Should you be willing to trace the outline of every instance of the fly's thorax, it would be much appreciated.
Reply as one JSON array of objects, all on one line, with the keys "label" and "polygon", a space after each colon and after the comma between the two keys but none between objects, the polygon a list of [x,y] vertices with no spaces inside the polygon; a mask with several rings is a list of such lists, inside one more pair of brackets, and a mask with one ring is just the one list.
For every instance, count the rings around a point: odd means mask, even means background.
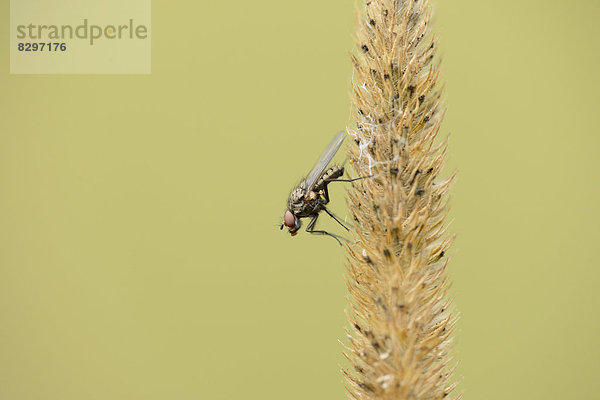
[{"label": "fly's thorax", "polygon": [[289,197],[288,202],[288,209],[296,215],[300,210],[305,201],[306,195],[306,188],[301,185],[292,191]]},{"label": "fly's thorax", "polygon": [[306,188],[299,186],[291,192],[288,202],[288,209],[298,218],[309,216],[320,210],[321,204],[321,197],[316,192],[312,191],[306,193]]}]

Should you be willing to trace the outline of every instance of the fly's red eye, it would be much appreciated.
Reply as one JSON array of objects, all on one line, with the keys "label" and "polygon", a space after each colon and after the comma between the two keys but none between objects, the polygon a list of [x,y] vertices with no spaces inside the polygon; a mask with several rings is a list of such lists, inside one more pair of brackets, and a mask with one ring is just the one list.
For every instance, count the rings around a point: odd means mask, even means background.
[{"label": "fly's red eye", "polygon": [[295,227],[296,223],[296,219],[294,215],[288,210],[287,209],[284,215],[284,225],[289,228],[291,228]]}]

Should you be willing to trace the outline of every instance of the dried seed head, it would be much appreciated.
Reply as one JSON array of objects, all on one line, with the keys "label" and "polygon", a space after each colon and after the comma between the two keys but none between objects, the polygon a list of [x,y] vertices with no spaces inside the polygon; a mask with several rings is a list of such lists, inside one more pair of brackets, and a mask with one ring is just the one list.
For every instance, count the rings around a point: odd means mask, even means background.
[{"label": "dried seed head", "polygon": [[347,153],[357,176],[372,175],[372,179],[361,180],[349,194],[348,203],[355,222],[356,245],[349,247],[348,287],[350,292],[351,322],[360,321],[360,326],[355,325],[354,338],[350,341],[351,359],[359,376],[345,373],[351,398],[379,399],[443,398],[456,386],[451,381],[451,333],[456,320],[447,300],[445,270],[447,259],[443,259],[453,239],[445,237],[446,198],[451,181],[435,182],[436,176],[442,168],[447,144],[436,139],[442,118],[441,90],[438,86],[438,63],[433,63],[435,48],[430,30],[430,8],[427,0],[379,0],[368,2],[357,33],[357,52],[352,58],[354,72],[353,93],[356,128],[348,130],[355,138]]}]

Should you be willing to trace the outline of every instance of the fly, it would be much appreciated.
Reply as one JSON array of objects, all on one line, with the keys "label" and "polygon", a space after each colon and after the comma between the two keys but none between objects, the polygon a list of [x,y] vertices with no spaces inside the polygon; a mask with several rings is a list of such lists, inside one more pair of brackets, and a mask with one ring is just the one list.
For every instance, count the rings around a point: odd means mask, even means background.
[{"label": "fly", "polygon": [[344,167],[341,165],[334,165],[328,169],[327,167],[339,149],[345,139],[346,135],[343,130],[335,136],[319,158],[315,165],[303,181],[290,193],[288,201],[288,207],[284,214],[282,223],[280,229],[286,226],[292,236],[296,235],[302,224],[301,218],[311,218],[306,228],[307,232],[315,234],[327,235],[333,237],[340,245],[342,244],[338,236],[323,230],[315,230],[314,228],[320,212],[324,211],[338,223],[348,231],[350,230],[325,206],[330,202],[328,188],[328,184],[332,182],[350,182],[363,178],[345,179],[338,179],[344,175]]}]

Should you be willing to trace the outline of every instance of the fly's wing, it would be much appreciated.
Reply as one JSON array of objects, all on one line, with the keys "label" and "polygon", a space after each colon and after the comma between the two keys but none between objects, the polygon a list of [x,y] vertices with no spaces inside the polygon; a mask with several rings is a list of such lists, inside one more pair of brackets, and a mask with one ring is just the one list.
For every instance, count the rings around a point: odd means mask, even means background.
[{"label": "fly's wing", "polygon": [[323,173],[326,168],[338,150],[345,139],[346,136],[345,131],[341,131],[335,136],[319,158],[313,168],[306,177],[306,181],[307,189],[306,193],[309,193],[312,188],[318,179]]}]

